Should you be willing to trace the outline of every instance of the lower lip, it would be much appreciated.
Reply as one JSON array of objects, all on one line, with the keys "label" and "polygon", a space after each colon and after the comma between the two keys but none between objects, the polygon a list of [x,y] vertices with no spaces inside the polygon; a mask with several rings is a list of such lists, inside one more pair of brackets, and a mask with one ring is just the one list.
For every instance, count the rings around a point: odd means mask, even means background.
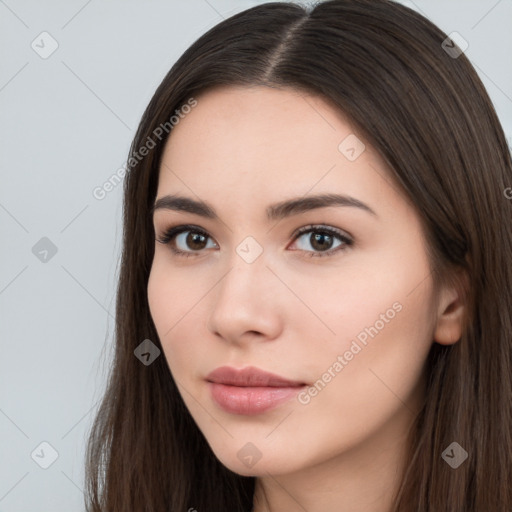
[{"label": "lower lip", "polygon": [[274,408],[293,397],[306,386],[294,387],[240,387],[208,382],[212,396],[216,403],[225,411],[233,414],[248,415],[255,415]]}]

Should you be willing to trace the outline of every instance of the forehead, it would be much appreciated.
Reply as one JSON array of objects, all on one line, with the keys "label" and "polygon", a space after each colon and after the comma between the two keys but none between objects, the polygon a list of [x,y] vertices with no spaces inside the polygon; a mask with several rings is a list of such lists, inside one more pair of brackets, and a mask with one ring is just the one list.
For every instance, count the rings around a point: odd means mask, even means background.
[{"label": "forehead", "polygon": [[[326,142],[321,145],[323,150],[330,144],[333,150],[337,150],[336,140],[355,131],[343,114],[332,106],[322,97],[303,93],[287,88],[281,89],[259,86],[245,87],[237,86],[221,87],[205,92],[197,98],[197,106],[178,123],[173,129],[167,145],[169,149],[179,144],[183,138],[196,138],[194,147],[205,147],[211,151],[213,146],[232,152],[253,153],[253,147],[264,144],[267,153],[271,151],[275,154],[283,153],[290,157],[290,151],[293,147],[302,153],[308,153],[314,145],[318,146],[321,139]],[[310,142],[303,150],[305,138]],[[229,139],[242,145],[229,144]]]},{"label": "forehead", "polygon": [[[200,196],[220,205],[226,202],[249,205],[258,203],[258,198],[264,198],[268,203],[280,200],[284,197],[333,192],[348,194],[364,201],[395,201],[400,198],[389,184],[390,180],[385,177],[388,172],[376,152],[341,112],[320,96],[310,95],[289,89],[277,89],[266,87],[230,87],[213,89],[197,97],[197,105],[174,126],[165,146],[160,172],[158,195],[177,193]],[[340,144],[350,136],[364,144],[364,151],[354,160],[350,160],[340,149]]]}]

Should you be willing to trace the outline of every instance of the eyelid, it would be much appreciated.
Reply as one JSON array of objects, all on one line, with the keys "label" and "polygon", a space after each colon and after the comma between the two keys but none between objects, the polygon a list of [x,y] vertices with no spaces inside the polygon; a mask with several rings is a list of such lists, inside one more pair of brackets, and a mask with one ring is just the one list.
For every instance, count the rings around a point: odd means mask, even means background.
[{"label": "eyelid", "polygon": [[208,238],[213,239],[213,237],[204,229],[199,226],[190,224],[179,224],[177,225],[168,227],[162,230],[162,234],[160,237],[156,237],[156,241],[157,241],[163,244],[168,244],[170,241],[175,239],[178,234],[189,231],[203,235]]},{"label": "eyelid", "polygon": [[297,229],[291,235],[294,241],[300,236],[305,233],[318,231],[319,232],[326,232],[335,235],[348,242],[353,243],[354,239],[353,236],[346,231],[335,227],[325,223],[323,224],[310,224]]}]

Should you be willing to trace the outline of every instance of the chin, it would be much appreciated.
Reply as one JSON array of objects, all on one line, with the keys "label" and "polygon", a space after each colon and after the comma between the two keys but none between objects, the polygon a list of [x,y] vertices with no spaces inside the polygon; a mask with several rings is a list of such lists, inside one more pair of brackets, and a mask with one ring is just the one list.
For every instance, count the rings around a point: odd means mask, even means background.
[{"label": "chin", "polygon": [[255,458],[251,461],[246,454],[242,449],[232,457],[217,457],[220,462],[231,471],[242,476],[254,476],[252,477],[266,476],[269,474],[276,475],[290,473],[298,469],[290,460],[283,460],[274,452],[271,459],[265,457],[262,453],[260,459]]}]

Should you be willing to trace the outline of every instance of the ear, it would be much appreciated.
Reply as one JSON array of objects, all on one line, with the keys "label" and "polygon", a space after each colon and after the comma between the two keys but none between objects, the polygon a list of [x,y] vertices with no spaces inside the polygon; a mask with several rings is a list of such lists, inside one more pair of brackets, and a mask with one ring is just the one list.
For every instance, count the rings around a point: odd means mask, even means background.
[{"label": "ear", "polygon": [[434,341],[440,344],[445,345],[455,344],[461,338],[464,326],[464,316],[466,312],[465,292],[467,288],[467,280],[465,275],[462,279],[462,286],[453,285],[442,288],[438,301],[437,320],[434,332]]}]

